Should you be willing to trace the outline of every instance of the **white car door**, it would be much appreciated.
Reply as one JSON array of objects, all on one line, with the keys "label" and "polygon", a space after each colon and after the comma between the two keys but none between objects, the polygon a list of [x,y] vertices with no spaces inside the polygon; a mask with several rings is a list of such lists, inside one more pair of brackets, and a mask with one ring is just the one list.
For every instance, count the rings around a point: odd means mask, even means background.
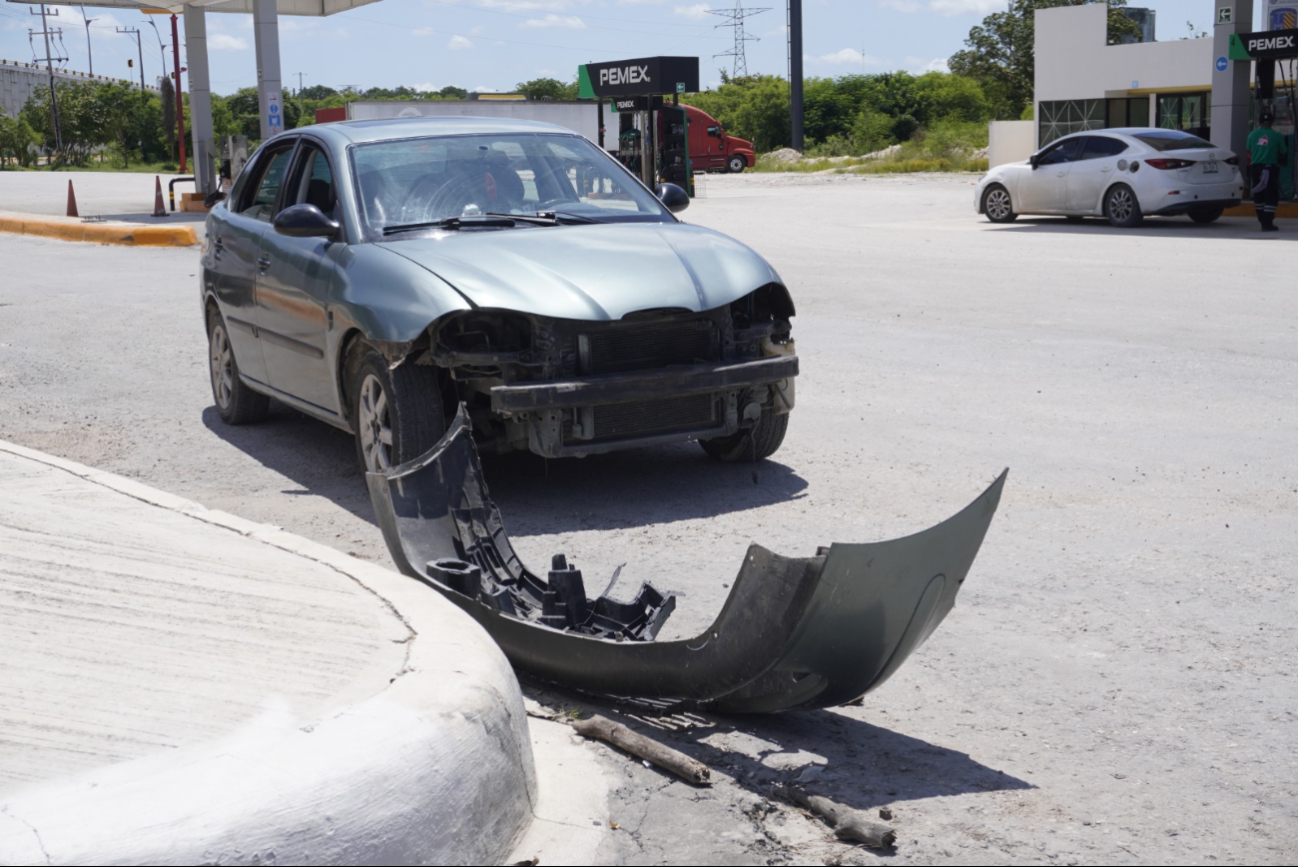
[{"label": "white car door", "polygon": [[1067,180],[1074,160],[1080,156],[1083,137],[1064,139],[1053,144],[1036,155],[1034,168],[1019,184],[1019,202],[1016,208],[1020,213],[1049,213],[1062,212],[1065,208],[1067,193]]},{"label": "white car door", "polygon": [[1066,209],[1068,213],[1081,215],[1099,213],[1101,208],[1100,201],[1104,191],[1115,175],[1120,154],[1127,150],[1127,144],[1111,136],[1093,135],[1085,138],[1080,157],[1070,163],[1070,170],[1067,179],[1067,194]]}]

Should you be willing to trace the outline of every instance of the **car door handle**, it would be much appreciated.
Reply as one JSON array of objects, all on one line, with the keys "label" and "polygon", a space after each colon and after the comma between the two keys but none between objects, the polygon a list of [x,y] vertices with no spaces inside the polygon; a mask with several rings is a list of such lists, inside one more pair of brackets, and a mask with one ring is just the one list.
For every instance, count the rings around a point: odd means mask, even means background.
[{"label": "car door handle", "polygon": [[212,255],[214,260],[219,260],[220,256],[224,249],[224,242],[222,236],[217,235],[213,237],[212,244]]},{"label": "car door handle", "polygon": [[257,261],[259,273],[264,273],[269,269],[271,262],[269,255],[262,255]]}]

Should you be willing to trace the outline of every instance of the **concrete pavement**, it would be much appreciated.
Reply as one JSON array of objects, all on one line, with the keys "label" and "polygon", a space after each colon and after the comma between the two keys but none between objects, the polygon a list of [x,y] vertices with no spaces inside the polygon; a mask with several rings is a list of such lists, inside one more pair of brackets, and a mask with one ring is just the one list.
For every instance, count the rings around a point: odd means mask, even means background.
[{"label": "concrete pavement", "polygon": [[481,629],[441,596],[400,575],[267,525],[249,522],[117,476],[0,441],[0,809],[0,864],[147,863],[477,864],[499,862],[531,822],[538,789],[522,698],[506,659]]},{"label": "concrete pavement", "polygon": [[[66,172],[32,171],[0,173],[0,232],[35,235],[69,241],[136,246],[193,246],[203,238],[206,213],[175,213],[159,218],[154,218],[155,175],[120,172]],[[80,218],[66,218],[68,183],[72,182]],[[160,175],[164,202],[168,201],[168,185],[177,175]],[[176,183],[177,203],[182,192],[193,192],[193,183]],[[102,218],[103,221],[87,222],[86,217]]]}]

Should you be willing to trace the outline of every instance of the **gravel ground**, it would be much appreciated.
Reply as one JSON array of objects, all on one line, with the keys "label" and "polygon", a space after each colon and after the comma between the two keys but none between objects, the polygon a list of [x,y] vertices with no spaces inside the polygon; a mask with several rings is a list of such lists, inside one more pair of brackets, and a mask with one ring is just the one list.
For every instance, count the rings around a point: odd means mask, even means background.
[{"label": "gravel ground", "polygon": [[[1298,227],[1261,239],[1252,220],[1153,221],[1135,232],[1042,218],[996,228],[972,214],[972,178],[948,176],[893,178],[750,174],[707,177],[686,217],[749,242],[784,274],[798,303],[799,401],[784,448],[760,467],[714,465],[692,444],[548,463],[528,454],[486,459],[486,473],[520,554],[533,565],[563,549],[595,584],[623,562],[621,588],[646,580],[685,593],[667,635],[692,634],[713,619],[750,541],[796,556],[825,543],[893,538],[931,525],[966,505],[1005,465],[1011,470],[1001,508],[952,615],[900,673],[859,707],[763,718],[623,718],[712,764],[717,785],[699,791],[607,752],[612,829],[601,853],[606,863],[867,863],[877,856],[835,842],[826,827],[765,797],[770,782],[799,776],[854,808],[890,808],[899,837],[892,863],[1293,863],[1298,847],[1293,584],[1298,546],[1298,294],[1292,277]],[[116,249],[0,235],[0,437],[126,475],[216,508],[279,525],[378,562],[387,562],[347,435],[281,408],[263,425],[224,428],[210,405],[193,251]],[[538,692],[543,705],[574,707],[577,698]]]}]

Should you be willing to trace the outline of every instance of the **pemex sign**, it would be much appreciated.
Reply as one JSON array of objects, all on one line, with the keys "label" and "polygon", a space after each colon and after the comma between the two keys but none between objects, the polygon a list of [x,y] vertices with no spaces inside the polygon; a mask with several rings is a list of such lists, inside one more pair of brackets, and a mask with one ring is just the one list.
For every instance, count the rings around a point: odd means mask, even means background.
[{"label": "pemex sign", "polygon": [[1229,40],[1229,57],[1233,60],[1273,60],[1298,57],[1298,28],[1287,30],[1275,30],[1253,33],[1231,34]]},{"label": "pemex sign", "polygon": [[699,91],[699,60],[695,57],[651,57],[599,63],[591,63],[581,66],[578,71],[579,99],[616,97],[652,96]]}]

